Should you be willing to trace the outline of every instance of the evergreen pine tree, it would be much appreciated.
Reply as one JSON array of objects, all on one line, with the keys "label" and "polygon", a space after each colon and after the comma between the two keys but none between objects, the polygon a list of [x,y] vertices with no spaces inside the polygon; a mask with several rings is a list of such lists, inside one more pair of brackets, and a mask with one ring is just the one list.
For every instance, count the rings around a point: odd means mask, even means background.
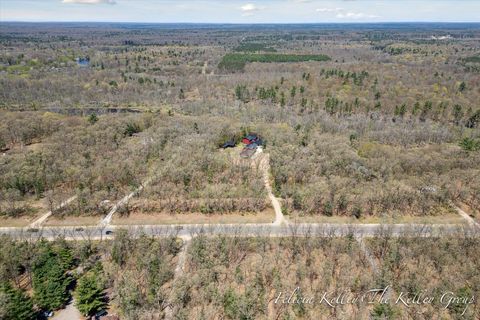
[{"label": "evergreen pine tree", "polygon": [[36,314],[33,308],[33,303],[31,298],[27,296],[24,292],[18,289],[13,288],[10,284],[6,283],[0,286],[0,318],[7,320],[23,320],[36,319]]},{"label": "evergreen pine tree", "polygon": [[79,280],[74,294],[76,302],[76,306],[83,315],[88,316],[93,314],[101,309],[105,306],[105,302],[103,293],[103,289],[98,282],[96,278],[97,278],[95,273],[90,272],[82,276]]},{"label": "evergreen pine tree", "polygon": [[65,265],[60,257],[49,248],[39,259],[34,266],[33,273],[33,279],[32,283],[34,292],[34,297],[39,307],[45,310],[56,310],[65,305],[69,298],[68,287],[71,281],[70,277],[66,275]]}]

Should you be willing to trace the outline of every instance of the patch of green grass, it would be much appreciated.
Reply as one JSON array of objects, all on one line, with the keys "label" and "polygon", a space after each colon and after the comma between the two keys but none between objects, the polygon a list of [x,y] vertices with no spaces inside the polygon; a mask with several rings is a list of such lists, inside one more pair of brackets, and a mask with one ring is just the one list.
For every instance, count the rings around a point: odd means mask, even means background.
[{"label": "patch of green grass", "polygon": [[219,64],[219,68],[226,71],[242,71],[247,63],[250,62],[275,63],[290,62],[317,61],[327,61],[331,59],[328,55],[308,55],[286,54],[274,54],[270,53],[260,54],[229,53],[224,56],[222,60]]},{"label": "patch of green grass", "polygon": [[479,151],[480,149],[480,140],[476,140],[466,137],[461,141],[459,145],[466,151]]},{"label": "patch of green grass", "polygon": [[28,74],[31,68],[30,66],[26,65],[14,65],[6,67],[5,67],[7,72],[10,74]]}]

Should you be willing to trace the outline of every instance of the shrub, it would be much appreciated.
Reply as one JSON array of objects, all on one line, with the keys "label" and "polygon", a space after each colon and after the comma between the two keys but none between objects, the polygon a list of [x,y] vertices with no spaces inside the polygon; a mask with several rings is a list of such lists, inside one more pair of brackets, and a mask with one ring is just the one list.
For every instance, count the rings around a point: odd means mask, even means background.
[{"label": "shrub", "polygon": [[94,124],[98,121],[98,118],[96,114],[95,113],[91,113],[93,114],[90,114],[88,118],[88,122],[93,125]]},{"label": "shrub", "polygon": [[480,150],[480,142],[479,140],[475,140],[467,137],[461,141],[459,145],[461,146],[463,150],[468,151],[476,151]]},{"label": "shrub", "polygon": [[395,314],[394,310],[391,305],[382,303],[380,303],[375,305],[371,313],[372,319],[377,320],[383,319],[388,320],[386,319],[390,320],[395,319]]},{"label": "shrub", "polygon": [[127,136],[133,136],[133,135],[142,131],[140,125],[136,123],[128,123],[124,131],[124,135]]}]

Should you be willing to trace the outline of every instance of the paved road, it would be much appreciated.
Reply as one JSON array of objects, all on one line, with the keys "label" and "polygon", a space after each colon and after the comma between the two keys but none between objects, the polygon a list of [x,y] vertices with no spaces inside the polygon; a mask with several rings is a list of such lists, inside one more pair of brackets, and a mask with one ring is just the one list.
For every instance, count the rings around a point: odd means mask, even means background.
[{"label": "paved road", "polygon": [[248,237],[253,236],[278,237],[301,236],[326,237],[339,237],[351,235],[357,237],[372,237],[387,234],[393,237],[409,236],[430,237],[457,236],[465,236],[480,237],[480,228],[475,226],[459,225],[393,224],[388,225],[376,224],[293,224],[287,225],[265,224],[236,224],[214,225],[149,225],[121,227],[114,226],[68,227],[46,227],[37,229],[23,228],[0,228],[0,233],[19,239],[53,239],[62,236],[69,240],[94,240],[112,238],[118,229],[126,229],[134,236],[142,234],[158,237],[178,236],[183,237],[194,237],[200,235],[214,236],[219,235]]}]

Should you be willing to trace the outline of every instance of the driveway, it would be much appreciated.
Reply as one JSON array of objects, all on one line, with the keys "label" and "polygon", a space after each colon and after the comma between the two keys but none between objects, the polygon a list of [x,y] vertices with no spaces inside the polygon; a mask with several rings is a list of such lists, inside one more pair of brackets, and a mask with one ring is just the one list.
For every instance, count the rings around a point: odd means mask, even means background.
[{"label": "driveway", "polygon": [[74,304],[74,300],[72,299],[68,305],[63,309],[56,311],[53,317],[52,316],[52,320],[79,320],[83,319],[83,318],[77,308],[76,308]]}]

